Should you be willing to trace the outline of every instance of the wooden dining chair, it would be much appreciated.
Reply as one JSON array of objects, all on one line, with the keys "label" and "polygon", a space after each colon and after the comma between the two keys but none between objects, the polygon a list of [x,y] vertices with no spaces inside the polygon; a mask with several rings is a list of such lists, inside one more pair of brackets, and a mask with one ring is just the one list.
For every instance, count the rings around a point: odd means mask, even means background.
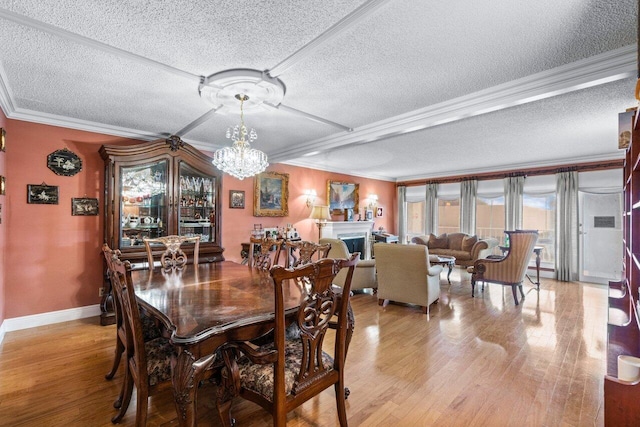
[{"label": "wooden dining chair", "polygon": [[[274,283],[275,299],[275,331],[273,341],[258,347],[248,342],[232,343],[223,351],[228,367],[223,377],[235,385],[229,389],[239,390],[240,396],[256,403],[271,412],[275,427],[286,426],[286,414],[330,386],[334,386],[339,422],[342,427],[347,427],[344,379],[350,286],[354,268],[360,258],[358,253],[350,259],[323,259],[297,268],[287,269],[281,266],[274,266],[270,271]],[[296,313],[292,316],[300,331],[300,338],[286,339],[285,298],[288,289],[293,286],[300,287],[305,295]],[[334,313],[338,316],[334,347],[331,355],[323,351],[323,342]],[[223,425],[227,426],[232,424],[229,404],[219,404],[218,408]],[[333,280],[341,268],[348,268],[347,280],[342,288],[332,286]],[[244,356],[237,360],[229,356],[239,349]]]},{"label": "wooden dining chair", "polygon": [[286,267],[296,267],[312,263],[315,255],[317,260],[324,258],[326,258],[331,248],[331,244],[327,243],[325,244],[321,244],[309,241],[300,240],[300,241],[284,241],[285,253],[287,258],[286,263]]},{"label": "wooden dining chair", "polygon": [[112,423],[118,423],[126,413],[131,400],[134,384],[137,390],[136,405],[136,426],[146,426],[148,398],[157,392],[171,387],[171,359],[176,356],[174,348],[168,339],[161,336],[148,341],[144,341],[142,321],[131,278],[131,266],[129,261],[122,261],[116,258],[112,262],[112,286],[115,292],[120,298],[125,330],[126,345],[125,343],[126,366],[124,383],[121,394],[122,398],[118,413],[112,419]]},{"label": "wooden dining chair", "polygon": [[278,264],[283,242],[282,239],[271,237],[262,237],[264,238],[250,237],[249,266],[259,270],[268,271],[273,266]]},{"label": "wooden dining chair", "polygon": [[161,267],[165,270],[178,268],[182,268],[188,263],[188,258],[181,246],[185,243],[194,243],[193,250],[192,264],[197,265],[199,261],[199,252],[200,236],[192,236],[190,237],[173,235],[154,238],[143,238],[146,250],[149,268],[153,270],[155,263],[153,253],[154,246],[159,246],[164,249],[159,258]]},{"label": "wooden dining chair", "polygon": [[[116,323],[116,341],[113,364],[111,370],[104,376],[108,380],[113,379],[120,365],[121,357],[125,350],[127,341],[126,336],[126,331],[122,309],[121,298],[120,293],[114,291],[112,285],[112,295],[114,304],[114,308]],[[141,311],[141,316],[144,340],[149,341],[162,335],[160,329],[156,324],[154,320]],[[105,243],[102,248],[107,267],[107,273],[110,281],[113,274],[113,264],[115,260],[119,260],[121,254],[119,250],[113,250]],[[122,396],[119,397],[114,404],[116,408],[120,407]]]}]

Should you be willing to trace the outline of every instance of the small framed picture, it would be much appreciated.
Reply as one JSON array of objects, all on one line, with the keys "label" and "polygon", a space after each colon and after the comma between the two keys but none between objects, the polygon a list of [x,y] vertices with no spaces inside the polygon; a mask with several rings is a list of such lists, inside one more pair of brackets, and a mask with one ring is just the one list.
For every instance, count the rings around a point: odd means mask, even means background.
[{"label": "small framed picture", "polygon": [[350,208],[346,208],[343,212],[344,212],[344,221],[354,221],[354,210]]},{"label": "small framed picture", "polygon": [[372,221],[373,219],[373,210],[371,210],[367,209],[365,212],[365,220],[368,221]]},{"label": "small framed picture", "polygon": [[0,128],[0,151],[4,152],[6,149],[6,131],[4,128]]},{"label": "small framed picture", "polygon": [[237,209],[245,209],[245,191],[235,190],[229,190],[229,207]]},{"label": "small framed picture", "polygon": [[34,184],[27,184],[27,204],[58,204],[59,196],[59,186],[50,186],[43,183],[38,185]]},{"label": "small framed picture", "polygon": [[0,195],[5,195],[6,193],[6,181],[4,176],[0,176]]},{"label": "small framed picture", "polygon": [[88,198],[72,198],[72,216],[94,216],[98,215],[98,198]]},{"label": "small framed picture", "polygon": [[379,217],[377,218],[383,217],[383,209],[382,207],[378,207],[376,210],[376,217]]}]

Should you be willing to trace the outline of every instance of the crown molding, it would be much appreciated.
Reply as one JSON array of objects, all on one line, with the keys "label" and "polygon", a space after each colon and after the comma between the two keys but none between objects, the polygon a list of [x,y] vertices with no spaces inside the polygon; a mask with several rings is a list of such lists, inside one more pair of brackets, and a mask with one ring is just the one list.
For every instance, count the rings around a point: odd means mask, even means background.
[{"label": "crown molding", "polygon": [[285,162],[313,151],[323,152],[347,145],[367,143],[425,129],[439,125],[524,104],[634,76],[636,72],[637,45],[631,45],[538,73],[466,95],[366,125],[349,132],[343,132],[300,144],[290,149],[272,153],[270,157],[274,162]]},{"label": "crown molding", "polygon": [[25,109],[17,108],[11,113],[6,115],[8,119],[19,120],[85,131],[127,138],[149,141],[168,136],[165,134],[161,134],[146,132],[139,130],[115,126],[62,116]]}]

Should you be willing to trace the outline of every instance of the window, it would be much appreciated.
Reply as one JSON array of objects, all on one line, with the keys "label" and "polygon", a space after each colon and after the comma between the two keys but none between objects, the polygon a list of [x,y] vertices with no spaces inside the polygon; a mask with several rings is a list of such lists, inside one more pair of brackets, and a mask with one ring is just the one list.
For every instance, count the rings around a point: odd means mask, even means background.
[{"label": "window", "polygon": [[438,235],[446,233],[460,232],[460,201],[459,197],[452,199],[446,199],[438,197]]},{"label": "window", "polygon": [[539,236],[538,241],[536,245],[544,248],[541,254],[541,262],[554,265],[555,261],[555,226],[556,204],[556,197],[555,193],[539,194],[525,194],[523,198],[523,229],[527,229],[538,230]]},{"label": "window", "polygon": [[490,197],[484,197],[478,196],[476,202],[476,234],[482,238],[495,238],[502,244],[504,237],[505,213],[505,203],[504,196]]},{"label": "window", "polygon": [[421,201],[419,202],[407,202],[407,235],[409,242],[413,236],[425,235],[425,215],[426,201]]}]

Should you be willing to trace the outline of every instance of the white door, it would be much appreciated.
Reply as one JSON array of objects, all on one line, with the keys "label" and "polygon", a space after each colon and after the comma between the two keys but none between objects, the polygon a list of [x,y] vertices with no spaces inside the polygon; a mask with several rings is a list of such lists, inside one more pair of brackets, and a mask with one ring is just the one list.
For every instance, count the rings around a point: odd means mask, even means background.
[{"label": "white door", "polygon": [[579,280],[593,283],[606,284],[611,280],[620,280],[623,266],[622,223],[622,193],[606,194],[598,194],[579,192],[580,206],[580,264],[579,268],[580,274]]}]

